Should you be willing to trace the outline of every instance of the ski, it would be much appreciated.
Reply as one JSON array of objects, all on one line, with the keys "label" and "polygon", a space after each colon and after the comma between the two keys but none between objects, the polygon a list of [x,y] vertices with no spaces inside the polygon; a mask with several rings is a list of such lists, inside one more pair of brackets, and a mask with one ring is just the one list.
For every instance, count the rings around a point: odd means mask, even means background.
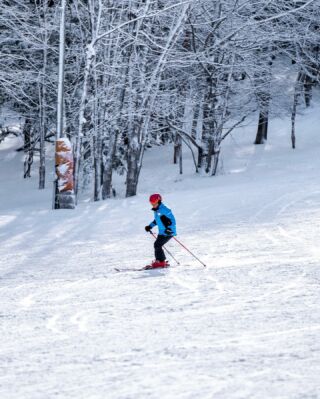
[{"label": "ski", "polygon": [[115,271],[120,272],[133,272],[149,270],[159,270],[166,269],[169,267],[162,267],[154,268],[148,265],[141,268],[114,268]]},{"label": "ski", "polygon": [[131,272],[140,271],[146,270],[144,266],[143,268],[114,268],[115,271],[120,272],[128,272],[133,271]]}]

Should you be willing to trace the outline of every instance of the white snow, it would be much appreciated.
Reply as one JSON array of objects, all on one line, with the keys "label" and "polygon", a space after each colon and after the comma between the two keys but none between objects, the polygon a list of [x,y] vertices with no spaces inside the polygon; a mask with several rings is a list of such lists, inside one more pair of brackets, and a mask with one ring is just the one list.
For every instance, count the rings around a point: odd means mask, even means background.
[{"label": "white snow", "polygon": [[[95,203],[83,200],[75,210],[51,210],[53,166],[48,164],[49,175],[46,190],[38,191],[37,175],[28,180],[22,178],[23,154],[14,152],[18,140],[10,137],[0,144],[0,330],[0,399],[35,399],[62,398],[91,399],[198,398],[205,399],[320,398],[320,296],[319,292],[320,234],[320,155],[318,104],[297,119],[297,150],[290,149],[290,119],[272,120],[267,144],[254,147],[255,122],[233,135],[223,147],[222,172],[218,177],[196,177],[187,148],[183,176],[178,175],[178,167],[171,164],[172,148],[161,147],[146,151],[138,196],[126,199],[121,198]],[[178,238],[209,266],[205,269],[173,240],[167,246],[183,265],[166,270],[116,273],[113,267],[140,267],[153,258],[152,237],[144,232],[144,226],[153,219],[147,197],[153,192],[161,192],[165,203],[174,211],[178,224]],[[122,192],[119,182],[115,182],[117,192]]]}]

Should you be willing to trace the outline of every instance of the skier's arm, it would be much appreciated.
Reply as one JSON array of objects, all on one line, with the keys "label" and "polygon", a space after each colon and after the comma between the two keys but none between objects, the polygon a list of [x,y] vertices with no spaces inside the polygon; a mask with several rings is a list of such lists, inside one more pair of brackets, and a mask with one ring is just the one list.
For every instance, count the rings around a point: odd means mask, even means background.
[{"label": "skier's arm", "polygon": [[175,225],[176,223],[174,216],[171,210],[165,214],[163,214],[160,218],[162,222],[165,227],[168,227],[172,225]]},{"label": "skier's arm", "polygon": [[157,224],[155,220],[154,221],[149,224],[150,225],[145,226],[145,230],[148,232],[150,232],[153,227]]},{"label": "skier's arm", "polygon": [[151,229],[157,225],[156,220],[153,220],[149,225]]},{"label": "skier's arm", "polygon": [[176,226],[176,222],[173,214],[171,210],[169,208],[160,218],[162,222],[165,227],[165,233],[170,236],[172,235],[176,235],[175,231],[176,229],[175,224]]}]

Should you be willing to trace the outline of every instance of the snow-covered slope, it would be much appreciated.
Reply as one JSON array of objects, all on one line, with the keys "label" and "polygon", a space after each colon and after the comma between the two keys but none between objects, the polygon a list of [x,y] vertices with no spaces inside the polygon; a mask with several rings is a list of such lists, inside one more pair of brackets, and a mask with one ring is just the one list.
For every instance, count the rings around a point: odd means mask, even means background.
[{"label": "snow-covered slope", "polygon": [[[0,399],[97,398],[119,399],[170,398],[232,399],[237,398],[320,398],[320,353],[319,266],[320,185],[319,180],[320,156],[319,117],[314,107],[299,118],[297,129],[297,150],[290,149],[290,120],[275,120],[271,123],[268,144],[261,146],[253,146],[255,125],[247,126],[228,140],[224,147],[222,173],[214,178],[195,176],[189,154],[184,166],[185,174],[179,177],[177,167],[171,164],[172,150],[165,146],[147,151],[138,196],[128,199],[120,198],[98,203],[83,200],[75,210],[51,210],[52,185],[42,192],[37,191],[37,175],[28,181],[22,179],[22,155],[12,150],[18,145],[13,137],[0,144],[0,328],[1,332],[0,363]],[[161,192],[167,205],[173,209],[178,222],[178,238],[209,266],[205,269],[175,242],[169,242],[168,247],[183,265],[166,270],[116,274],[114,267],[141,267],[153,257],[152,237],[144,232],[144,226],[152,220],[148,198],[151,192]],[[116,188],[121,194],[120,182]]]}]

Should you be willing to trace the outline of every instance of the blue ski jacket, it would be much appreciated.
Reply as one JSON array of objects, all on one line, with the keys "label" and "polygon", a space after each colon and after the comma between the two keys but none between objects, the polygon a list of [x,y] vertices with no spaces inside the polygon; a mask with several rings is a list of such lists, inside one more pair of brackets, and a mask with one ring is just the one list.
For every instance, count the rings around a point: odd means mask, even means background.
[{"label": "blue ski jacket", "polygon": [[158,233],[159,235],[170,236],[175,236],[177,235],[176,228],[176,221],[174,216],[171,210],[162,203],[160,203],[160,205],[156,208],[151,208],[154,212],[154,220],[148,225],[152,228],[156,226],[157,224],[158,228]]}]

